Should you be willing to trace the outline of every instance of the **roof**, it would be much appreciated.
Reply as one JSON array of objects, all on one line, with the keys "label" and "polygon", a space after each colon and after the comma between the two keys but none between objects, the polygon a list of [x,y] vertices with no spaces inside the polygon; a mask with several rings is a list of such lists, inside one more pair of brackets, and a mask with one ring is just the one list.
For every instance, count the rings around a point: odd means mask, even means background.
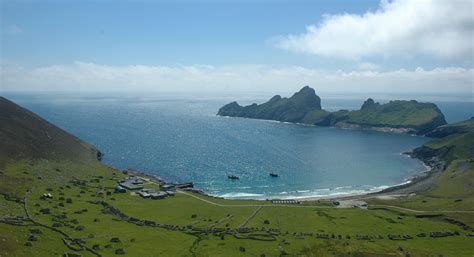
[{"label": "roof", "polygon": [[139,195],[145,198],[149,197],[152,195],[146,192],[142,191],[137,193],[139,194]]},{"label": "roof", "polygon": [[153,192],[149,194],[152,198],[156,199],[157,198],[164,198],[168,195],[166,193],[162,191],[157,191],[159,192]]},{"label": "roof", "polygon": [[164,184],[159,187],[166,190],[169,189],[173,189],[176,187],[174,185],[170,184]]},{"label": "roof", "polygon": [[119,185],[124,188],[131,190],[137,190],[145,188],[142,186],[144,185],[139,185],[132,183],[128,181],[126,181],[119,184]]}]

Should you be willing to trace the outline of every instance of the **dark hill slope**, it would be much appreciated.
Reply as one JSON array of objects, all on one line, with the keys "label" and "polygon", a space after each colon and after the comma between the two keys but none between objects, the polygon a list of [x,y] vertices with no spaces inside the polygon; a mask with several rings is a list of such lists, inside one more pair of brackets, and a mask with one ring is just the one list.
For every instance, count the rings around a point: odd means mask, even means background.
[{"label": "dark hill slope", "polygon": [[468,162],[474,164],[474,120],[472,117],[471,119],[453,124],[444,125],[439,127],[428,134],[429,135],[437,138],[428,142],[422,146],[415,149],[410,153],[413,157],[419,158],[429,165],[434,162],[438,162],[446,166],[454,160],[468,160]]},{"label": "dark hill slope", "polygon": [[42,159],[61,160],[65,159],[73,161],[84,161],[100,159],[101,153],[91,145],[82,141],[76,137],[57,127],[35,114],[3,97],[0,97],[0,141],[3,144],[0,148],[0,166],[10,159]]},{"label": "dark hill slope", "polygon": [[455,124],[451,124],[440,126],[429,133],[427,133],[427,136],[432,137],[438,138],[442,138],[453,134],[460,134],[465,133],[470,131],[474,131],[474,117],[471,118],[471,119],[456,123]]}]

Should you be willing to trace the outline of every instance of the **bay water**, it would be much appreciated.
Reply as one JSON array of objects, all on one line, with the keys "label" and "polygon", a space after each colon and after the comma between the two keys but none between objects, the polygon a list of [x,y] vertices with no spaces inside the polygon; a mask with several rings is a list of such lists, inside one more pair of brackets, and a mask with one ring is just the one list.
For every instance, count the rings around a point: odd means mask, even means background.
[{"label": "bay water", "polygon": [[[409,158],[401,153],[421,145],[430,139],[424,137],[387,133],[311,126],[250,119],[221,117],[215,115],[222,105],[239,98],[243,104],[265,101],[270,96],[199,96],[164,94],[116,94],[112,95],[90,94],[5,94],[5,96],[100,149],[105,155],[103,162],[120,169],[133,168],[147,172],[175,182],[193,182],[195,187],[214,195],[229,198],[249,198],[256,199],[277,198],[281,199],[368,192],[406,182],[409,178],[426,170],[420,161]],[[449,123],[473,117],[472,101],[438,101],[438,105],[445,114]],[[347,109],[358,109],[364,99],[330,97],[322,101],[323,108],[330,110]],[[240,180],[228,180],[227,175],[237,175]],[[269,176],[270,172],[280,174],[277,178]]]}]

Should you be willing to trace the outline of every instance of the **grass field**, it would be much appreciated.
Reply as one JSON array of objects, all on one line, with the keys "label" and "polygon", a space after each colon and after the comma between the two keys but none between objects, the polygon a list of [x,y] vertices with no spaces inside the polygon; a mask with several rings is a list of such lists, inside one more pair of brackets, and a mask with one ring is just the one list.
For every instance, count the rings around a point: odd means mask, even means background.
[{"label": "grass field", "polygon": [[[0,187],[4,196],[0,201],[0,214],[2,218],[19,216],[26,217],[25,206],[32,221],[23,221],[20,226],[0,222],[1,241],[0,256],[59,256],[65,253],[78,253],[85,257],[96,255],[86,250],[73,251],[62,241],[65,236],[44,226],[55,227],[75,240],[80,239],[83,245],[104,256],[116,255],[122,249],[125,256],[316,256],[398,256],[461,256],[471,256],[474,251],[474,237],[466,236],[473,232],[446,221],[446,217],[462,221],[469,226],[474,226],[474,214],[472,199],[463,194],[463,201],[457,202],[452,199],[439,201],[434,199],[443,193],[434,188],[428,195],[389,201],[390,204],[410,208],[436,211],[442,209],[452,210],[471,208],[472,213],[443,213],[439,216],[421,218],[415,213],[384,208],[377,208],[366,210],[356,208],[346,209],[333,209],[328,202],[309,202],[302,205],[277,206],[268,201],[241,200],[237,201],[180,193],[162,200],[143,199],[130,193],[112,193],[118,180],[124,177],[122,173],[99,163],[81,163],[38,160],[10,162],[3,171]],[[104,207],[98,201],[103,201],[135,219],[151,221],[172,227],[166,228],[133,224],[109,213],[103,213]],[[430,232],[452,232],[453,236],[434,238],[429,236]],[[413,239],[399,240],[390,240],[388,235],[407,235]],[[40,200],[43,194],[48,192],[54,195],[52,199]],[[14,191],[10,181],[23,181]],[[387,204],[387,201],[375,200],[371,204]],[[33,234],[30,229],[40,229],[43,234]],[[212,232],[209,228],[223,228],[221,232]],[[248,228],[251,232],[239,231],[242,227]],[[102,189],[111,194],[97,194]],[[32,234],[37,241],[27,240]],[[112,238],[119,238],[118,242],[111,242]],[[72,243],[72,247],[81,248],[76,244]],[[421,205],[421,201],[426,201],[426,206]],[[29,241],[32,246],[25,246]]]}]

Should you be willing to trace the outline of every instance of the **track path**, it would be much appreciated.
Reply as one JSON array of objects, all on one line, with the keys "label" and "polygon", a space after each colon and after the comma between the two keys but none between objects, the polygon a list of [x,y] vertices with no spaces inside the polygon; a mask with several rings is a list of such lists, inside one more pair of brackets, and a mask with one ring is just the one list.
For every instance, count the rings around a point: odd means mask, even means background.
[{"label": "track path", "polygon": [[[214,202],[191,193],[186,192],[181,190],[178,190],[179,193],[187,195],[212,205],[223,207],[264,207],[262,206],[269,207],[280,207],[303,208],[317,208],[332,209],[336,209],[329,206],[315,206],[295,205],[273,204],[222,204]],[[385,208],[396,209],[402,211],[417,213],[473,213],[474,215],[474,210],[419,210],[406,208],[397,206],[389,205],[370,205],[370,208]]]}]

